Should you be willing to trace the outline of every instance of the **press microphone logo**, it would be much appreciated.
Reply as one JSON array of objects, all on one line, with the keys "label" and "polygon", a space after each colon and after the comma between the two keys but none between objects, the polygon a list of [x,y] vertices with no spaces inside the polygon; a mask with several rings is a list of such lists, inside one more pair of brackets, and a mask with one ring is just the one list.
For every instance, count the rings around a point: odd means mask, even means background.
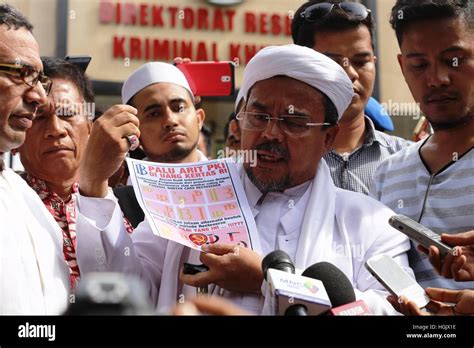
[{"label": "press microphone logo", "polygon": [[310,281],[308,281],[304,283],[304,287],[308,290],[313,294],[317,293],[319,290],[319,288],[314,284]]}]

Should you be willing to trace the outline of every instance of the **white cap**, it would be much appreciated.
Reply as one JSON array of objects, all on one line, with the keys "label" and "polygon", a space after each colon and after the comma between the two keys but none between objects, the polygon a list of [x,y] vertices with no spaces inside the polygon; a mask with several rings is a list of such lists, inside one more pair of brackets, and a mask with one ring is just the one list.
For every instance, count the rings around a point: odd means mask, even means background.
[{"label": "white cap", "polygon": [[194,97],[188,82],[183,73],[175,66],[171,64],[160,62],[150,62],[145,64],[131,74],[122,86],[122,100],[123,104],[127,104],[133,96],[143,89],[153,84],[163,82],[175,84],[184,88],[189,91],[192,99],[194,102]]},{"label": "white cap", "polygon": [[247,99],[248,92],[255,83],[279,75],[287,76],[303,82],[315,88],[324,94],[332,101],[336,108],[340,119],[347,108],[350,104],[354,95],[352,83],[348,76],[341,66],[331,59],[324,55],[310,48],[292,44],[280,46],[268,46],[259,51],[249,62],[244,71],[243,80],[236,103],[236,107],[241,98]]}]

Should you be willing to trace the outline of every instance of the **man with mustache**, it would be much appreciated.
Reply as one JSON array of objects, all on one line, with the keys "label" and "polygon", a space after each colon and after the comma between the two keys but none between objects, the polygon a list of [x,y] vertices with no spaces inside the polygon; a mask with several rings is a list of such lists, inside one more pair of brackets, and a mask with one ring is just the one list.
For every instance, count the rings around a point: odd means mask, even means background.
[{"label": "man with mustache", "polygon": [[[62,231],[39,197],[22,178],[9,169],[4,168],[2,156],[6,152],[19,147],[25,140],[27,130],[32,127],[39,108],[46,105],[48,101],[47,95],[51,88],[51,79],[44,75],[38,45],[32,34],[32,26],[26,18],[10,5],[0,5],[0,223],[0,314],[32,315],[59,314],[67,307],[70,282],[68,265],[64,260]],[[107,116],[113,120],[118,146],[122,145],[128,149],[129,145],[122,133],[131,134],[139,134],[139,130],[132,126],[134,109],[128,106],[130,113],[123,114],[123,105],[114,109],[117,113]],[[115,209],[110,217],[103,216],[93,221],[88,220],[79,210],[77,214],[77,231],[82,229],[87,233],[95,234],[106,233],[109,221],[113,216],[123,223],[120,209]],[[75,193],[86,215],[88,210],[97,210],[94,201]],[[111,200],[115,198],[103,187],[91,188],[84,184],[85,192],[94,192],[98,190]],[[98,168],[86,168],[82,171],[88,179]],[[94,248],[95,258],[100,261],[102,257]],[[109,155],[114,155],[113,151],[109,151]],[[54,163],[47,164],[54,167]]]},{"label": "man with mustache", "polygon": [[[474,230],[474,188],[473,183],[474,157],[474,34],[469,26],[472,22],[467,1],[441,0],[398,0],[392,10],[391,23],[397,36],[401,51],[398,58],[402,72],[413,96],[432,125],[435,133],[427,139],[403,150],[382,163],[376,173],[372,193],[374,197],[398,213],[409,217],[438,233],[453,234]],[[469,280],[469,263],[459,254],[445,257],[451,266],[455,255],[455,274],[451,274],[451,267],[442,266],[438,250],[434,246],[428,251],[429,259],[413,245],[409,258],[418,282],[424,287],[459,289],[474,288],[474,282],[458,283],[450,279],[442,278],[430,264],[430,260],[443,275],[460,280]],[[441,238],[448,244],[457,243],[454,238]],[[463,270],[458,268],[462,260],[467,268]]]},{"label": "man with mustache", "polygon": [[[266,47],[254,56],[245,69],[242,86],[244,105],[238,116],[242,131],[242,151],[256,151],[258,158],[256,166],[246,163],[239,167],[240,177],[256,222],[261,248],[254,250],[230,244],[213,244],[203,247],[204,254],[166,241],[152,234],[147,220],[140,224],[132,236],[128,236],[117,223],[117,232],[100,236],[78,237],[79,248],[90,249],[90,245],[98,245],[105,250],[107,269],[141,275],[157,308],[173,306],[182,297],[197,293],[195,287],[209,287],[210,294],[226,296],[252,313],[270,313],[265,303],[265,285],[261,268],[262,257],[275,249],[282,249],[292,257],[297,268],[302,270],[317,262],[328,261],[340,268],[352,282],[358,299],[364,299],[371,310],[378,314],[395,313],[385,298],[387,294],[378,282],[364,267],[364,262],[373,255],[387,253],[403,266],[407,266],[406,250],[410,247],[407,238],[390,227],[387,219],[394,213],[369,197],[334,187],[327,165],[320,159],[331,145],[338,130],[337,123],[352,99],[353,91],[351,82],[342,68],[331,59],[308,48],[294,45]],[[195,275],[183,274],[180,270],[183,262],[204,263],[210,270]],[[99,266],[92,254],[82,259],[79,252],[79,264],[82,270],[96,271]],[[86,156],[93,161],[109,161],[111,169],[120,165],[120,157],[113,165],[110,158],[90,148]],[[110,203],[96,195],[92,195],[103,208]],[[101,173],[102,180],[106,180],[110,173]],[[99,180],[88,185],[103,185]],[[130,250],[129,255],[124,255],[123,249]],[[104,209],[99,214],[109,214]]]},{"label": "man with mustache", "polygon": [[39,47],[32,34],[33,27],[23,15],[9,5],[0,5],[0,314],[19,315],[34,315],[59,314],[67,305],[69,285],[68,268],[63,258],[61,230],[34,191],[17,175],[12,170],[4,168],[2,156],[6,152],[18,147],[24,142],[27,129],[31,127],[39,107],[47,102],[47,94],[51,86],[51,81],[44,76],[42,63],[39,56]]},{"label": "man with mustache", "polygon": [[[18,150],[20,158],[25,170],[23,177],[31,188],[37,193],[62,230],[64,257],[69,266],[71,289],[75,288],[77,282],[80,278],[80,270],[76,261],[76,194],[79,189],[79,172],[80,162],[90,134],[94,109],[94,94],[89,80],[78,67],[59,58],[42,57],[44,71],[53,81],[48,104],[40,108],[34,120],[31,128],[26,131],[25,141]],[[132,227],[125,221],[128,231],[132,232]]]},{"label": "man with mustache", "polygon": [[331,175],[336,186],[344,189],[363,193],[368,195],[375,171],[380,163],[391,155],[411,144],[404,139],[386,134],[377,130],[372,121],[365,113],[365,108],[373,92],[376,75],[376,58],[374,54],[373,31],[374,25],[372,16],[369,10],[362,4],[340,0],[311,0],[300,6],[296,12],[292,24],[293,43],[311,48],[331,58],[343,67],[351,80],[355,94],[353,100],[339,123],[339,131],[334,142],[333,147],[324,157],[331,171]]}]

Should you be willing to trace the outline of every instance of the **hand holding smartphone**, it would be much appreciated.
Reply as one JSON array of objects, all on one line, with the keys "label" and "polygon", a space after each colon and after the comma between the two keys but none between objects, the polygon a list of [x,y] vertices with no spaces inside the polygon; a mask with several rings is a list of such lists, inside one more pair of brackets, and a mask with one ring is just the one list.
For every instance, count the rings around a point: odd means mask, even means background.
[{"label": "hand holding smartphone", "polygon": [[393,295],[397,297],[404,296],[410,301],[415,302],[418,307],[421,308],[425,307],[430,301],[430,299],[421,286],[398,264],[389,256],[385,254],[380,254],[368,260],[365,265],[369,272]]},{"label": "hand holding smartphone", "polygon": [[441,242],[441,236],[429,229],[415,221],[403,215],[393,215],[389,220],[389,224],[393,227],[406,235],[413,241],[417,242],[421,245],[427,249],[429,249],[432,245],[437,247],[439,249],[441,257],[443,257],[448,253],[452,251],[452,247],[449,246]]},{"label": "hand holding smartphone", "polygon": [[[199,265],[192,264],[185,262],[183,264],[183,272],[184,274],[195,275],[202,272],[206,272],[210,270],[209,269],[206,265],[203,264]],[[200,287],[196,287],[196,294],[199,295],[207,294],[208,292],[208,286],[202,286]]]},{"label": "hand holding smartphone", "polygon": [[209,271],[209,269],[206,265],[202,264],[200,265],[196,265],[184,262],[183,265],[183,273],[186,274],[195,275],[199,273]]}]

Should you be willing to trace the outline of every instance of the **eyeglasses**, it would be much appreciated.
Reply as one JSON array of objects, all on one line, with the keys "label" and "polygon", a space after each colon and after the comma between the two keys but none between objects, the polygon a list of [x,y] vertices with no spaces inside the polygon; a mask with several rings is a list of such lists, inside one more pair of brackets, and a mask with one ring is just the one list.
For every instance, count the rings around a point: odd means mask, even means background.
[{"label": "eyeglasses", "polygon": [[305,116],[287,115],[282,115],[279,117],[272,117],[269,115],[264,113],[244,112],[240,112],[236,117],[237,120],[242,121],[241,126],[243,129],[255,131],[263,131],[267,127],[271,120],[279,121],[282,131],[291,136],[300,137],[309,134],[311,127],[322,126],[330,126],[332,123],[315,123],[309,122],[311,119]]},{"label": "eyeglasses", "polygon": [[22,79],[25,84],[31,87],[35,87],[39,81],[40,82],[48,95],[51,89],[52,85],[52,81],[49,77],[45,76],[42,72],[28,65],[24,64],[6,64],[0,63],[0,72],[15,76]]},{"label": "eyeglasses", "polygon": [[314,4],[305,9],[301,14],[304,19],[309,22],[315,22],[327,16],[337,9],[345,13],[348,18],[362,21],[367,19],[371,17],[371,11],[363,5],[359,3],[350,2],[332,3],[323,2],[323,3]]}]

